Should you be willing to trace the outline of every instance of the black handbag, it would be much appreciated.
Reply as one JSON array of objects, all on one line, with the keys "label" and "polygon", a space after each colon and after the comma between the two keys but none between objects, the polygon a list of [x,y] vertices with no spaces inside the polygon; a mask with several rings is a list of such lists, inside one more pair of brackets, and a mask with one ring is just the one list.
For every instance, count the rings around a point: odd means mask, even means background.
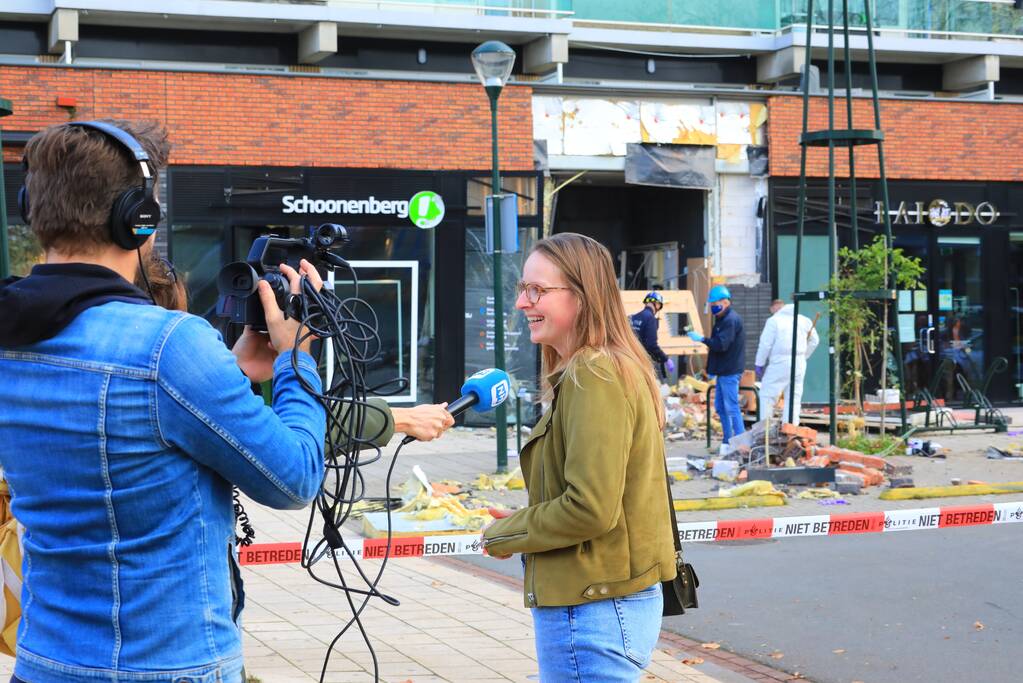
[{"label": "black handbag", "polygon": [[663,616],[675,616],[684,614],[685,610],[698,608],[698,602],[696,590],[699,585],[699,580],[691,564],[684,562],[683,554],[670,486],[670,476],[665,468],[669,509],[675,551],[675,559],[677,571],[677,576],[672,580],[662,582],[663,606]]}]

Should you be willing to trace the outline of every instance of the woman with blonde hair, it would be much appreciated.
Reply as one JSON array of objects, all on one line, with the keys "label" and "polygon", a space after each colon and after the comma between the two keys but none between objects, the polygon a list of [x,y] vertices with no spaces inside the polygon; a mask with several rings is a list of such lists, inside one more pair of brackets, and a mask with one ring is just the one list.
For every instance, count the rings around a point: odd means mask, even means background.
[{"label": "woman with blonde hair", "polygon": [[521,463],[529,494],[529,506],[487,527],[483,541],[488,554],[500,558],[523,552],[525,604],[532,609],[541,681],[635,681],[649,661],[660,632],[662,612],[661,583],[676,576],[662,437],[663,406],[646,353],[633,333],[620,298],[610,253],[600,243],[579,234],[562,233],[536,243],[524,265],[515,306],[525,314],[532,342],[541,344],[544,413],[521,451]]}]

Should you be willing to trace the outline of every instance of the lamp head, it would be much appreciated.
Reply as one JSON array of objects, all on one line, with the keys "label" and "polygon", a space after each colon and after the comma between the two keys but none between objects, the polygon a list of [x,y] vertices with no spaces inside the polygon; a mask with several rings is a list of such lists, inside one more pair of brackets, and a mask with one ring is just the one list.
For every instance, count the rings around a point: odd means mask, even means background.
[{"label": "lamp head", "polygon": [[482,85],[489,90],[495,88],[499,90],[506,85],[510,76],[516,56],[514,50],[507,45],[499,41],[486,41],[473,50],[471,57],[473,65]]}]

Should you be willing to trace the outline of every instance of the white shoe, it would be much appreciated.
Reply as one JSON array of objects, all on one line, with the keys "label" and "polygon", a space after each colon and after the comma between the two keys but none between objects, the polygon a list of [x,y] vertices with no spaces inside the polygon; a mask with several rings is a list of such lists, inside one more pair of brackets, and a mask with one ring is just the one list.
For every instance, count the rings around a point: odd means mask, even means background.
[{"label": "white shoe", "polygon": [[731,448],[727,443],[722,443],[719,448],[719,455],[723,456],[727,455],[732,452]]}]

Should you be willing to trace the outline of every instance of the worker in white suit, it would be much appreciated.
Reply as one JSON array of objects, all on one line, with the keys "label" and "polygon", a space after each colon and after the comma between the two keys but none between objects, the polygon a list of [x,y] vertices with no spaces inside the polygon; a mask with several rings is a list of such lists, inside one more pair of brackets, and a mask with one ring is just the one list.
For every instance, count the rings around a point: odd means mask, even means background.
[{"label": "worker in white suit", "polygon": [[[759,418],[762,420],[771,415],[779,397],[784,393],[785,399],[782,420],[788,422],[790,406],[789,386],[792,357],[792,335],[795,313],[792,303],[783,306],[768,319],[761,335],[755,360],[756,379],[761,380]],[[796,338],[796,369],[792,397],[794,404],[793,423],[798,425],[801,407],[801,400],[807,360],[819,344],[819,338],[813,322],[806,316],[799,314]]]}]

